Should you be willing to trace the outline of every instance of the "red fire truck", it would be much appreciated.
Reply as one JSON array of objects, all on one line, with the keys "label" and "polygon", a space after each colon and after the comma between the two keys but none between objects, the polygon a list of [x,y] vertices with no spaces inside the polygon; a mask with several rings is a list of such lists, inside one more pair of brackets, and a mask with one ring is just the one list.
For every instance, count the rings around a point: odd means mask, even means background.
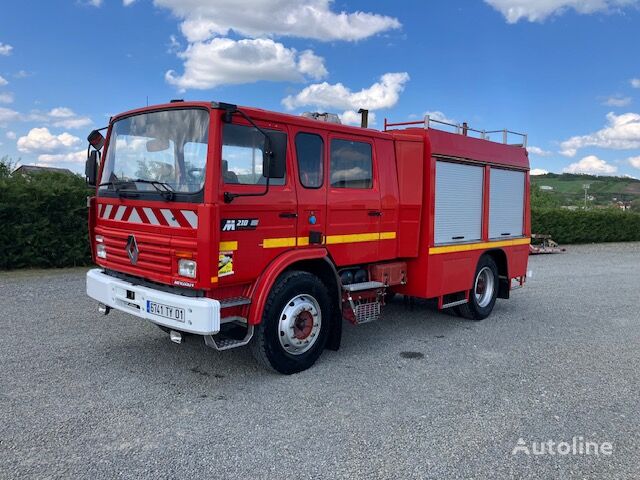
[{"label": "red fire truck", "polygon": [[201,336],[208,347],[224,350],[249,344],[258,362],[286,375],[308,369],[326,349],[339,349],[344,319],[357,325],[377,320],[386,301],[396,294],[436,300],[438,307],[472,320],[482,320],[491,313],[497,298],[509,298],[511,290],[525,283],[530,238],[529,169],[525,135],[513,145],[514,131],[476,131],[465,124],[436,127],[434,120],[385,124],[384,131],[341,125],[328,114],[297,116],[215,102],[176,102],[120,113],[111,119],[104,137],[100,131],[91,132],[86,177],[97,193],[90,200],[89,230],[94,261],[99,267],[87,273],[87,292],[104,315],[116,309],[153,322],[168,333],[177,344],[188,334]]}]

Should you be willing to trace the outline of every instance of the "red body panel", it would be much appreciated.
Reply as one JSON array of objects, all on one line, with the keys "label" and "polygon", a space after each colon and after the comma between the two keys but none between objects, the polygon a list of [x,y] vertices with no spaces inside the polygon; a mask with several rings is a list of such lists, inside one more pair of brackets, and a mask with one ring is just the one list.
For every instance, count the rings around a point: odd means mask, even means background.
[{"label": "red body panel", "polygon": [[[321,122],[297,116],[241,107],[259,126],[288,134],[286,177],[285,185],[272,185],[267,195],[235,198],[231,203],[224,203],[224,193],[259,193],[265,189],[260,185],[224,185],[221,173],[221,111],[204,102],[183,102],[161,105],[127,112],[114,118],[155,110],[175,108],[208,108],[211,115],[203,204],[197,204],[98,197],[92,203],[90,227],[95,252],[95,235],[102,235],[107,246],[108,260],[96,259],[100,266],[169,285],[190,286],[213,298],[251,294],[250,322],[258,322],[271,285],[282,271],[297,261],[325,258],[337,269],[348,266],[363,266],[396,260],[406,263],[407,284],[393,288],[399,292],[418,297],[431,298],[468,290],[471,286],[478,259],[485,251],[498,249],[506,254],[509,279],[526,275],[528,246],[490,242],[488,231],[490,166],[526,171],[524,239],[530,236],[528,159],[526,149],[435,130],[416,128],[386,132]],[[434,251],[435,180],[436,157],[450,161],[485,165],[482,234],[482,243],[471,249],[455,251]],[[330,187],[330,145],[333,138],[369,143],[373,148],[373,189],[336,188]],[[317,134],[324,140],[324,183],[320,188],[307,189],[299,181],[294,137],[300,132]],[[198,264],[197,280],[180,278],[176,273],[178,258],[194,258]],[[256,219],[258,228],[239,231],[220,231],[226,219]],[[129,235],[134,235],[141,245],[139,262],[132,266],[124,249]],[[310,235],[316,231],[322,234],[321,246],[310,244]],[[231,268],[219,269],[219,262],[231,259]],[[235,114],[232,122],[247,125],[247,121]]]}]

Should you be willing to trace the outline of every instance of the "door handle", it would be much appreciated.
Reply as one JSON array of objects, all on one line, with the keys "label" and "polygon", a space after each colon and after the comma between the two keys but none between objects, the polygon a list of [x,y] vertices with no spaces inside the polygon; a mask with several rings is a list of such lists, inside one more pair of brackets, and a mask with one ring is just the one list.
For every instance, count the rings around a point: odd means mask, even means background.
[{"label": "door handle", "polygon": [[294,219],[298,217],[298,215],[297,213],[289,212],[281,212],[279,215],[280,218]]},{"label": "door handle", "polygon": [[370,216],[376,217],[380,217],[382,216],[382,212],[380,211],[369,211],[368,214]]}]

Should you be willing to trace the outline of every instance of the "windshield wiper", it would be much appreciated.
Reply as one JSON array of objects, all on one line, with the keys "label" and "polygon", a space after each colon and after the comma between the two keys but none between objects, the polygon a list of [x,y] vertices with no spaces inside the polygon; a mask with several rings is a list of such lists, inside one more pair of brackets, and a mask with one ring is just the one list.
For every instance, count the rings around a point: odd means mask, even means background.
[{"label": "windshield wiper", "polygon": [[165,182],[157,181],[153,180],[139,179],[129,181],[132,183],[140,183],[152,185],[161,195],[165,199],[169,201],[174,200],[175,196],[175,192],[172,186]]},{"label": "windshield wiper", "polygon": [[137,197],[140,195],[138,190],[125,189],[121,188],[122,185],[140,183],[152,185],[161,195],[165,200],[172,201],[175,197],[175,192],[171,186],[171,185],[165,182],[142,179],[136,179],[132,180],[118,180],[101,183],[98,187],[107,186],[112,186],[116,193],[120,197],[124,196]]}]

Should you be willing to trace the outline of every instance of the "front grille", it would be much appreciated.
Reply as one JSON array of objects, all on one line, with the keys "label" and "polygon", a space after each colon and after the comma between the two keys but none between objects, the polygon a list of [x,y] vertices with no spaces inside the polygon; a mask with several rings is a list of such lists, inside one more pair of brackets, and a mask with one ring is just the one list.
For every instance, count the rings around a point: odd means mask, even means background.
[{"label": "front grille", "polygon": [[[135,276],[165,283],[171,283],[171,277],[174,276],[172,258],[173,252],[176,248],[173,243],[179,242],[179,250],[196,253],[196,240],[181,238],[172,242],[172,238],[168,236],[114,229],[99,226],[95,228],[96,235],[102,236],[106,249],[107,259],[97,259],[100,265],[112,270],[131,274]],[[134,235],[138,253],[134,265],[127,251],[130,235]]]}]

